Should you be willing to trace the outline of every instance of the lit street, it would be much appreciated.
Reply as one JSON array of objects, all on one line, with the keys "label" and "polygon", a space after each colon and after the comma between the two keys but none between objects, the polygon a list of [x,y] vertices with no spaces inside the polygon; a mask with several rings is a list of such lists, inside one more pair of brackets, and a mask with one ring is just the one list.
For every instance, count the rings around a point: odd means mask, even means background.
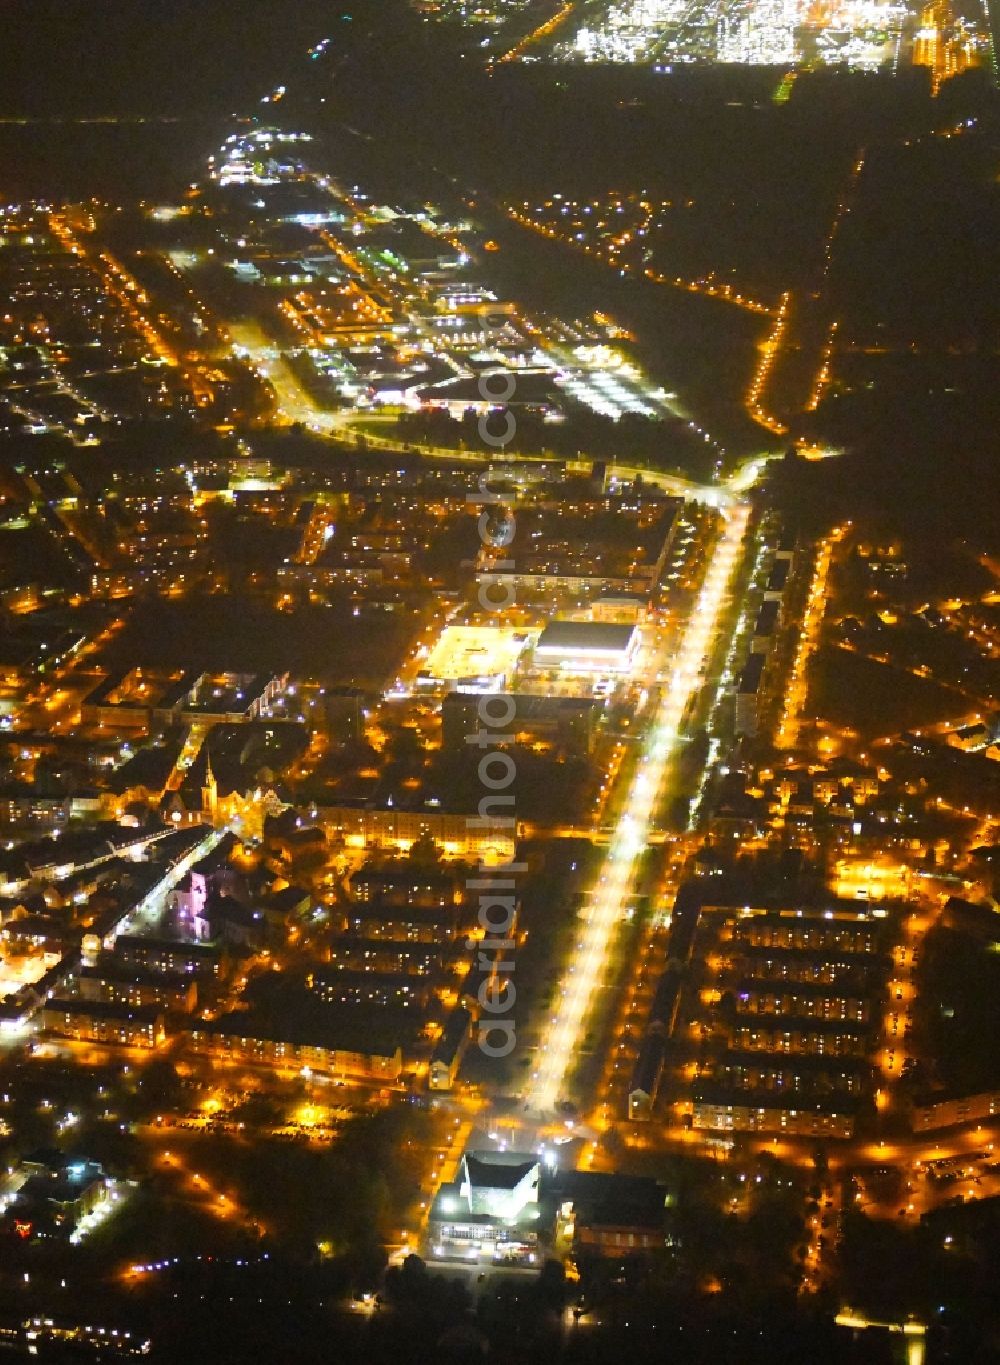
[{"label": "lit street", "polygon": [[638,769],[630,784],[581,932],[581,941],[558,988],[556,1009],[546,1031],[539,1063],[527,1093],[529,1106],[541,1115],[549,1115],[558,1100],[605,969],[607,957],[634,886],[637,863],[645,848],[657,815],[664,775],[678,743],[678,726],[691,697],[700,684],[706,656],[713,647],[716,628],[742,548],[747,514],[740,506],[728,513],[690,617],[682,630],[676,654],[662,660],[663,691],[647,735]]}]

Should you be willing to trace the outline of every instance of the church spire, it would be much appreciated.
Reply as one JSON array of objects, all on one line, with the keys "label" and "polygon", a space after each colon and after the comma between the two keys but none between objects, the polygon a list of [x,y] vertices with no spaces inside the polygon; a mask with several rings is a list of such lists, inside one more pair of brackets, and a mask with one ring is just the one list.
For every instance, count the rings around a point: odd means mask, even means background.
[{"label": "church spire", "polygon": [[211,762],[211,756],[206,747],[206,765],[203,789],[203,808],[207,810],[214,822],[217,809],[217,782]]}]

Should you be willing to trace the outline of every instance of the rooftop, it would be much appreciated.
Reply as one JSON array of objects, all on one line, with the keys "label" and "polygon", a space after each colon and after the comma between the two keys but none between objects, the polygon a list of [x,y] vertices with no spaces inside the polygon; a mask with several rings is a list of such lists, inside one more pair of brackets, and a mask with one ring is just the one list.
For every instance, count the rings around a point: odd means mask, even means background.
[{"label": "rooftop", "polygon": [[598,622],[556,620],[546,626],[538,640],[536,648],[537,652],[578,652],[615,654],[624,652],[630,648],[637,633],[633,625]]}]

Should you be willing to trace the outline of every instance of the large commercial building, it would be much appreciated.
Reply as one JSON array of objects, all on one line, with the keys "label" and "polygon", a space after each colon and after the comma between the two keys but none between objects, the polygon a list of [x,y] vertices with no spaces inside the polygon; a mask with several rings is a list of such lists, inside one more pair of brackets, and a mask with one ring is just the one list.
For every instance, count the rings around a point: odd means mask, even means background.
[{"label": "large commercial building", "polygon": [[442,1186],[430,1211],[429,1230],[434,1255],[455,1256],[476,1260],[482,1255],[499,1259],[522,1256],[534,1260],[538,1239],[540,1161],[536,1155],[528,1153],[465,1152],[456,1181]]},{"label": "large commercial building", "polygon": [[549,623],[539,637],[534,650],[534,661],[536,668],[583,676],[626,673],[633,667],[641,644],[640,631],[633,625],[601,622],[557,620]]},{"label": "large commercial building", "polygon": [[432,1254],[437,1257],[528,1264],[536,1260],[540,1237],[569,1241],[577,1254],[623,1258],[663,1248],[666,1241],[666,1187],[649,1178],[559,1169],[540,1161],[536,1153],[491,1150],[464,1153],[456,1180],[442,1186],[430,1210],[428,1225]]},{"label": "large commercial building", "polygon": [[483,693],[504,690],[509,686],[518,662],[529,643],[530,636],[522,630],[497,626],[450,626],[443,631],[417,678],[420,687],[453,689],[463,692]]}]

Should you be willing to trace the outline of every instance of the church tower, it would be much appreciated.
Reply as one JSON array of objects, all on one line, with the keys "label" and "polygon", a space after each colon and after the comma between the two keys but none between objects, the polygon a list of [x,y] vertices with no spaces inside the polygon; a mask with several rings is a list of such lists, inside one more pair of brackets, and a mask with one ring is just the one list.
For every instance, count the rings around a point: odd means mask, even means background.
[{"label": "church tower", "polygon": [[206,768],[204,782],[202,789],[202,807],[203,813],[207,814],[211,823],[215,825],[218,807],[218,792],[217,783],[212,766],[210,754],[206,754]]}]

